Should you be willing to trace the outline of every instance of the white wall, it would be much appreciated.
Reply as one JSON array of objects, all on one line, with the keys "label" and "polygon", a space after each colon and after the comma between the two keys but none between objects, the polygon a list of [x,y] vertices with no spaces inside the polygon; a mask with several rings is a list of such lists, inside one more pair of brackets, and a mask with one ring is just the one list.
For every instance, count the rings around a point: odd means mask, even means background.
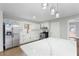
[{"label": "white wall", "polygon": [[49,30],[50,36],[51,37],[56,38],[60,38],[60,23],[58,22],[51,22],[50,31]]},{"label": "white wall", "polygon": [[3,51],[3,15],[1,10],[0,13],[0,51]]},{"label": "white wall", "polygon": [[[67,24],[68,20],[64,19],[59,19],[55,20],[52,20],[50,23],[48,20],[48,22],[41,23],[46,25],[46,23],[48,24],[47,25],[49,28],[49,34],[50,38],[51,36],[54,37],[58,38],[67,39]],[[59,24],[58,25],[58,23],[59,23]],[[52,27],[52,28],[51,29],[51,27]],[[53,35],[54,36],[52,36],[52,35]]]},{"label": "white wall", "polygon": [[67,39],[67,29],[68,27],[67,20],[63,20],[65,19],[59,21],[60,23],[60,37],[63,39]]}]

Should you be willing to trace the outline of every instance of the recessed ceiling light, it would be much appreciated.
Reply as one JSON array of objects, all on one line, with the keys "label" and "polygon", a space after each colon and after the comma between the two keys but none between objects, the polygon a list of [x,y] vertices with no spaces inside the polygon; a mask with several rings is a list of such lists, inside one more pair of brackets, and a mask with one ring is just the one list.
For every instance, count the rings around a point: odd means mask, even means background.
[{"label": "recessed ceiling light", "polygon": [[33,19],[36,19],[36,16],[33,16]]},{"label": "recessed ceiling light", "polygon": [[44,10],[48,7],[42,7],[43,11]]},{"label": "recessed ceiling light", "polygon": [[43,3],[42,6],[45,7],[47,6],[47,3]]}]

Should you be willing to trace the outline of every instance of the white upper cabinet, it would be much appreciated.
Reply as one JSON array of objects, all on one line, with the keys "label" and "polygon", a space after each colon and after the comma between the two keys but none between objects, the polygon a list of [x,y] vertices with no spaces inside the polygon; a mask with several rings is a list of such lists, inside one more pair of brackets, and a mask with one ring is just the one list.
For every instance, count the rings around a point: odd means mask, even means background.
[{"label": "white upper cabinet", "polygon": [[39,30],[40,28],[40,24],[32,23],[33,24],[29,24],[31,25],[29,26],[31,30]]}]

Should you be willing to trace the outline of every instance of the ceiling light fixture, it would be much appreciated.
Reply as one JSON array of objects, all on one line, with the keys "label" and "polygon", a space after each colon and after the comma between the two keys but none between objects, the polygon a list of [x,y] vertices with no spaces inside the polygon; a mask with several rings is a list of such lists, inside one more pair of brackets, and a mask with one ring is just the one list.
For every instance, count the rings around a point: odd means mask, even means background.
[{"label": "ceiling light fixture", "polygon": [[60,15],[57,11],[56,16],[57,19],[58,17],[59,19]]},{"label": "ceiling light fixture", "polygon": [[59,12],[58,11],[58,4],[57,2],[57,7],[56,18],[59,18],[60,16]]},{"label": "ceiling light fixture", "polygon": [[51,15],[55,15],[55,9],[53,8],[50,10],[51,14]]},{"label": "ceiling light fixture", "polygon": [[48,4],[46,3],[42,3],[41,5],[43,10],[45,10],[47,8]]},{"label": "ceiling light fixture", "polygon": [[[60,17],[60,16],[58,8],[58,2],[55,9],[54,7],[50,8],[50,13],[51,15],[55,15],[57,19],[58,18]],[[47,3],[41,3],[42,8],[43,10],[47,9],[48,5]],[[37,18],[35,16],[32,18]]]},{"label": "ceiling light fixture", "polygon": [[47,7],[48,4],[47,3],[43,3],[42,5],[43,7]]}]

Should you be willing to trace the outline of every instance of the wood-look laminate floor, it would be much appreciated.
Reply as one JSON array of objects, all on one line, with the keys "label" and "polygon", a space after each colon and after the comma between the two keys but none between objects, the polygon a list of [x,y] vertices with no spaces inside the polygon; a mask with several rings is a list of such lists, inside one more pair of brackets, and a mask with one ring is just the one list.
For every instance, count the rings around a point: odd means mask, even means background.
[{"label": "wood-look laminate floor", "polygon": [[22,51],[20,47],[16,47],[16,48],[9,49],[3,52],[0,52],[0,56],[26,56],[26,54]]},{"label": "wood-look laminate floor", "polygon": [[77,40],[77,56],[79,56],[79,40]]},{"label": "wood-look laminate floor", "polygon": [[79,47],[77,47],[77,56],[79,56]]},{"label": "wood-look laminate floor", "polygon": [[[9,49],[3,52],[0,52],[0,56],[27,56],[21,49],[20,47],[16,47],[16,48]],[[79,47],[77,47],[77,56],[79,56]]]}]

